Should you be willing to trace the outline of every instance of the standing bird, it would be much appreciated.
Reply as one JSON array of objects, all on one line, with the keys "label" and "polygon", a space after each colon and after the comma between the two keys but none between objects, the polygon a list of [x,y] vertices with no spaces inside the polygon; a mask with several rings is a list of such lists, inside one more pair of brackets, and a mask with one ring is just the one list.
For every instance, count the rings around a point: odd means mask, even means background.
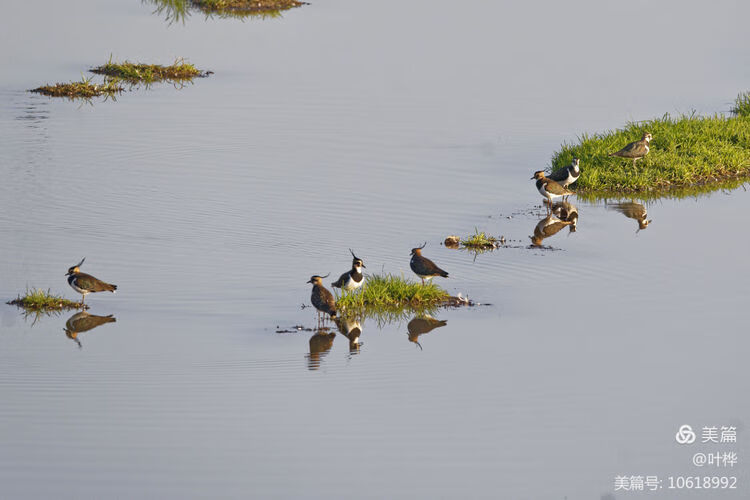
[{"label": "standing bird", "polygon": [[537,179],[536,186],[540,194],[548,200],[548,208],[547,206],[548,213],[552,203],[552,199],[564,196],[568,196],[575,193],[566,189],[557,182],[546,177],[544,171],[537,171],[531,179]]},{"label": "standing bird", "polygon": [[318,312],[318,319],[320,322],[320,312],[329,314],[332,319],[336,318],[336,307],[334,298],[330,291],[325,288],[322,283],[322,279],[327,277],[330,273],[327,275],[322,277],[317,275],[312,276],[307,283],[312,283],[313,285],[311,296],[311,302]]},{"label": "standing bird", "polygon": [[85,260],[85,256],[80,263],[74,266],[70,267],[66,274],[69,285],[76,291],[82,295],[81,305],[83,305],[86,294],[104,291],[109,291],[114,293],[117,289],[116,285],[104,282],[88,274],[81,273],[79,268]]},{"label": "standing bird", "polygon": [[331,283],[331,287],[339,288],[346,291],[354,290],[362,286],[364,282],[364,277],[361,271],[366,267],[361,259],[357,258],[351,249],[349,249],[353,257],[352,265],[352,269],[341,275],[337,281]]},{"label": "standing bird", "polygon": [[556,181],[564,187],[566,187],[576,182],[580,174],[580,170],[579,166],[580,162],[579,158],[574,158],[569,166],[552,173],[546,178]]},{"label": "standing bird", "polygon": [[646,131],[643,135],[641,140],[629,143],[619,151],[609,154],[610,157],[619,157],[631,159],[633,160],[633,168],[635,168],[637,160],[646,156],[649,152],[649,143],[652,139],[652,135]]},{"label": "standing bird", "polygon": [[425,279],[429,280],[436,276],[448,278],[449,274],[440,268],[431,260],[421,255],[421,251],[426,245],[426,241],[421,247],[413,248],[411,251],[411,255],[410,266],[413,272],[419,276],[422,280],[422,286],[424,283]]}]

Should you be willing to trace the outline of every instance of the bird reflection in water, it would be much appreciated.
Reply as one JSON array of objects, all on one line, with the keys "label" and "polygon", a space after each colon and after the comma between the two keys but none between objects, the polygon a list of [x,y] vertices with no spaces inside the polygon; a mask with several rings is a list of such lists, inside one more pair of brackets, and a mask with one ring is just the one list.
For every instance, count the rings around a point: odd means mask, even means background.
[{"label": "bird reflection in water", "polygon": [[101,316],[91,314],[85,311],[81,311],[71,316],[66,322],[64,330],[67,337],[76,342],[79,348],[82,348],[82,344],[78,338],[78,334],[89,331],[102,325],[107,323],[116,322],[116,318],[113,317],[113,315]]},{"label": "bird reflection in water", "polygon": [[362,328],[359,320],[352,318],[337,318],[336,324],[341,334],[349,340],[349,348],[350,354],[356,354],[359,352],[361,345],[359,338],[362,332]]},{"label": "bird reflection in water", "polygon": [[307,356],[308,360],[308,370],[317,370],[320,366],[322,358],[326,356],[332,347],[336,334],[332,332],[326,327],[321,327],[315,331],[314,335],[310,338],[309,343],[310,352]]},{"label": "bird reflection in water", "polygon": [[530,237],[532,246],[541,247],[543,240],[556,234],[565,227],[571,226],[577,222],[577,211],[573,221],[562,220],[551,213],[546,217],[538,222],[534,229],[534,235]]},{"label": "bird reflection in water", "polygon": [[552,213],[564,222],[570,222],[569,228],[569,232],[576,232],[577,228],[577,223],[579,214],[576,205],[567,201],[564,201],[553,204]]},{"label": "bird reflection in water", "polygon": [[643,204],[631,201],[629,202],[622,202],[611,204],[607,204],[608,209],[617,211],[629,218],[636,220],[638,224],[638,228],[636,231],[637,234],[640,230],[647,228],[652,221],[653,220],[648,219],[647,209]]},{"label": "bird reflection in water", "polygon": [[444,320],[439,320],[427,314],[416,315],[412,320],[410,320],[407,326],[408,332],[408,340],[416,344],[421,351],[422,347],[418,340],[419,336],[426,334],[437,328],[445,326],[448,322]]}]

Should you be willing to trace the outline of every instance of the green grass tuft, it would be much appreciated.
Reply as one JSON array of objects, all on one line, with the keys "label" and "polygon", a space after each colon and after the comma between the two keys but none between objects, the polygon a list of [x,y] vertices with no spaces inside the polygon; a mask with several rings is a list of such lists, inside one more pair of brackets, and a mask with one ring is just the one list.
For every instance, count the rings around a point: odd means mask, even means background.
[{"label": "green grass tuft", "polygon": [[750,117],[750,92],[745,92],[738,95],[736,99],[733,107],[731,111],[734,115],[744,117]]},{"label": "green grass tuft", "polygon": [[187,63],[182,59],[176,60],[174,64],[167,66],[153,64],[133,63],[126,61],[121,63],[113,62],[111,58],[106,64],[96,67],[90,70],[91,72],[104,75],[110,78],[121,80],[131,83],[150,83],[163,81],[172,82],[182,82],[192,80],[193,78],[207,76],[209,73],[201,71],[191,64]]},{"label": "green grass tuft", "polygon": [[114,98],[116,94],[120,94],[124,89],[117,80],[113,80],[107,81],[101,84],[92,83],[90,78],[83,78],[80,82],[60,83],[53,85],[45,85],[29,91],[53,97],[65,97],[71,99],[89,99],[103,95]]},{"label": "green grass tuft", "polygon": [[[660,193],[677,188],[706,185],[715,182],[750,177],[750,117],[739,110],[734,117],[685,115],[674,118],[667,114],[660,118],[649,121],[629,124],[624,129],[580,137],[578,144],[565,144],[552,157],[552,171],[565,168],[575,156],[581,158],[581,177],[571,188],[590,195],[606,196],[618,193]],[[631,160],[606,156],[633,141],[639,140],[644,132],[650,132],[653,136],[650,146],[650,153],[643,159],[638,161],[634,172]],[[747,104],[737,104],[738,109],[742,108]]]},{"label": "green grass tuft", "polygon": [[391,274],[375,274],[366,276],[366,280],[363,287],[351,293],[345,293],[337,300],[337,307],[348,312],[372,309],[378,309],[385,312],[401,309],[421,310],[427,308],[434,308],[444,303],[450,296],[447,291],[432,283],[423,286],[420,282],[411,281]]},{"label": "green grass tuft", "polygon": [[17,298],[7,302],[10,305],[15,305],[30,311],[37,312],[56,311],[64,309],[86,309],[85,305],[79,302],[75,302],[60,296],[52,294],[49,290],[35,289],[27,289],[26,294],[22,296],[20,294]]},{"label": "green grass tuft", "polygon": [[166,16],[167,21],[171,23],[178,21],[185,22],[192,9],[197,9],[208,17],[233,18],[243,19],[248,18],[274,18],[281,17],[283,11],[306,5],[306,2],[295,0],[141,0],[157,5],[156,13]]},{"label": "green grass tuft", "polygon": [[460,243],[465,247],[473,249],[488,249],[497,248],[499,241],[497,238],[488,235],[484,232],[479,232],[475,227],[475,234],[461,239]]}]

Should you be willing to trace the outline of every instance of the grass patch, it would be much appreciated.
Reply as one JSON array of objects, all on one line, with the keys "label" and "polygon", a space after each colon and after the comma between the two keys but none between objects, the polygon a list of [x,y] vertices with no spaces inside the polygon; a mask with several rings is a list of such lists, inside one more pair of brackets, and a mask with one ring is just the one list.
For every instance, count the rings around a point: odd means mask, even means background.
[{"label": "grass patch", "polygon": [[465,247],[471,249],[492,249],[496,248],[500,245],[500,241],[495,237],[488,235],[484,232],[479,232],[475,227],[475,233],[460,240],[460,243]]},{"label": "grass patch", "polygon": [[731,111],[735,116],[750,117],[750,92],[745,92],[738,95]]},{"label": "grass patch", "polygon": [[167,66],[152,64],[134,63],[127,61],[121,63],[113,62],[111,58],[106,64],[94,68],[89,71],[98,74],[105,75],[109,79],[122,80],[131,83],[149,83],[165,81],[175,83],[185,82],[197,77],[204,77],[211,73],[199,70],[194,65],[187,63],[182,59],[176,60],[174,64]]},{"label": "grass patch", "polygon": [[[584,134],[577,144],[565,144],[552,156],[552,170],[556,171],[568,165],[575,156],[581,158],[581,177],[571,188],[590,195],[601,196],[634,192],[660,194],[672,189],[708,185],[720,181],[744,179],[750,176],[750,115],[745,114],[750,106],[747,96],[740,96],[736,105],[737,112],[731,117],[717,115],[702,117],[694,114],[675,117],[666,114],[662,117],[648,121],[628,124],[624,129],[591,135]],[[650,146],[650,153],[643,159],[638,161],[634,172],[631,160],[606,156],[632,141],[639,140],[644,132],[650,132],[653,136]]]},{"label": "grass patch", "polygon": [[75,302],[58,295],[52,294],[49,290],[35,289],[28,289],[23,297],[20,294],[17,298],[7,302],[7,304],[17,306],[32,312],[41,312],[56,311],[68,309],[86,309],[89,307],[79,302]]},{"label": "grass patch", "polygon": [[156,5],[156,13],[164,15],[169,23],[176,22],[185,22],[191,10],[195,9],[200,11],[208,17],[216,16],[222,18],[229,17],[243,19],[250,17],[257,18],[274,18],[281,17],[283,11],[302,6],[308,3],[295,0],[143,0]]},{"label": "grass patch", "polygon": [[104,96],[114,98],[118,94],[122,93],[125,89],[115,80],[106,81],[101,84],[92,83],[92,78],[84,78],[80,82],[60,83],[42,86],[29,91],[53,97],[65,97],[69,99],[90,99],[95,97]]},{"label": "grass patch", "polygon": [[297,0],[191,0],[191,3],[204,12],[212,13],[242,15],[257,14],[269,14],[273,15],[289,9],[305,5],[305,3]]},{"label": "grass patch", "polygon": [[450,299],[448,292],[436,285],[431,283],[426,285],[390,274],[367,275],[365,285],[360,289],[352,293],[345,293],[337,300],[337,307],[349,312],[376,309],[386,312],[395,312],[402,309],[421,310],[427,308],[435,308],[440,306]]}]

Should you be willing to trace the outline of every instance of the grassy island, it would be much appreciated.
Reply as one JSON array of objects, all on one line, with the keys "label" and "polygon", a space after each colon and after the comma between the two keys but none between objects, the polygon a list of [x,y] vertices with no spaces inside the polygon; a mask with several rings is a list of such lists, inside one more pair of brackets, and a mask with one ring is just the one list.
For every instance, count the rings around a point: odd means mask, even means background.
[{"label": "grassy island", "polygon": [[58,295],[52,294],[49,290],[33,289],[29,289],[24,296],[19,295],[17,298],[7,302],[10,305],[15,305],[24,309],[30,312],[48,312],[75,309],[88,309],[88,306],[79,302],[75,302]]},{"label": "grassy island", "polygon": [[[591,135],[585,134],[580,138],[578,144],[565,144],[552,156],[552,170],[556,171],[568,165],[575,156],[581,159],[581,174],[579,180],[571,187],[587,195],[609,195],[617,193],[665,193],[673,189],[705,186],[718,182],[750,178],[750,94],[744,93],[737,97],[730,116],[716,115],[704,117],[693,114],[674,117],[667,114],[660,118],[647,121],[629,124],[623,129]],[[631,160],[607,156],[629,143],[640,139],[644,132],[650,132],[653,137],[648,155],[637,162],[635,170]]]},{"label": "grassy island", "polygon": [[208,76],[211,72],[205,72],[198,69],[193,65],[185,62],[183,59],[176,60],[174,64],[167,66],[154,64],[134,63],[127,61],[120,63],[114,62],[110,59],[106,64],[94,68],[89,71],[98,74],[105,75],[109,81],[114,81],[121,80],[132,84],[139,83],[149,83],[165,81],[173,83],[185,82],[197,77],[203,77]]},{"label": "grassy island", "polygon": [[367,275],[365,284],[361,289],[351,293],[345,293],[337,300],[337,307],[349,311],[367,309],[371,308],[389,310],[402,308],[415,309],[438,307],[447,303],[451,298],[448,292],[436,285],[431,283],[423,286],[418,282],[412,281],[390,274],[377,274],[373,275]]},{"label": "grassy island", "polygon": [[30,90],[30,92],[40,93],[40,94],[53,97],[64,97],[70,99],[91,99],[95,97],[104,96],[113,98],[118,94],[122,93],[125,89],[116,80],[106,81],[102,84],[92,83],[90,78],[84,78],[79,82],[59,83],[52,85],[46,85]]}]

